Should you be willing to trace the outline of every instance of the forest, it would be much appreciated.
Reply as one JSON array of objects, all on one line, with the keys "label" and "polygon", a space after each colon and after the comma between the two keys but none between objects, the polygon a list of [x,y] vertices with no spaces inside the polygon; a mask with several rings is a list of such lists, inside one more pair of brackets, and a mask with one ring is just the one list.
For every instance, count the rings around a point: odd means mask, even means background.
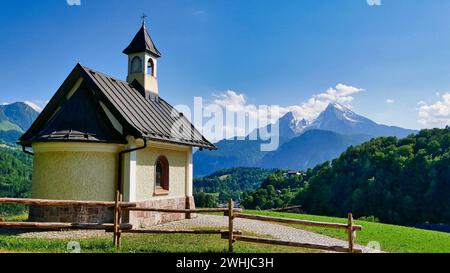
[{"label": "forest", "polygon": [[196,205],[200,207],[217,207],[218,204],[226,204],[230,198],[239,202],[242,198],[242,194],[244,191],[257,189],[268,175],[274,172],[275,170],[256,168],[239,167],[241,168],[236,168],[224,169],[207,176],[194,178],[194,196],[196,201]]},{"label": "forest", "polygon": [[[31,156],[28,155],[19,150],[3,144],[0,148],[0,197],[4,197],[25,198],[30,196],[31,190],[32,160]],[[8,214],[14,214],[19,213],[26,209],[25,207],[18,205],[0,205],[0,216]]]},{"label": "forest", "polygon": [[450,127],[439,129],[422,130],[418,134],[399,139],[395,137],[379,137],[354,147],[350,147],[336,159],[319,165],[297,178],[297,182],[290,181],[284,177],[281,171],[275,173],[267,177],[259,189],[245,192],[241,205],[246,208],[261,209],[291,205],[302,205],[306,213],[323,215],[344,217],[348,212],[352,212],[356,217],[370,217],[385,223],[408,225],[415,225],[419,223],[441,223],[450,224]]}]

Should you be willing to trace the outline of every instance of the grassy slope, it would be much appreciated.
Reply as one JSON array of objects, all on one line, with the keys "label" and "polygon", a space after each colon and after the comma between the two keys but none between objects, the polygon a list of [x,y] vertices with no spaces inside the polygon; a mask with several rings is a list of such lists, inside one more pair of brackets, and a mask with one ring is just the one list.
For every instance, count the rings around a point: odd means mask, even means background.
[{"label": "grassy slope", "polygon": [[23,132],[23,130],[17,125],[5,120],[0,122],[0,130],[6,131],[13,130],[20,132]]},{"label": "grassy slope", "polygon": [[[365,245],[372,241],[380,242],[382,251],[405,253],[450,253],[450,234],[441,232],[431,231],[407,227],[362,221],[357,221],[355,223],[363,226],[363,230],[357,233],[356,242],[361,245]],[[246,210],[247,213],[270,216],[326,222],[337,222],[346,223],[347,219],[322,216],[307,215],[277,212],[259,211]],[[293,225],[294,227],[312,231],[332,237],[343,239],[347,238],[346,234],[343,230],[331,229],[327,229],[316,227],[308,227],[297,225]]]}]

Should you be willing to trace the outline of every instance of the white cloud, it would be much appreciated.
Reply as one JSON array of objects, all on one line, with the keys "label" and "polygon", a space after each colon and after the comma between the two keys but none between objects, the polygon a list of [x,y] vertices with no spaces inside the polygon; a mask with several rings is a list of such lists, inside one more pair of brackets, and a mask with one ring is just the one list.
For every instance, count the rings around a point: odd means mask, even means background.
[{"label": "white cloud", "polygon": [[81,0],[66,0],[67,4],[70,6],[80,6],[81,4]]},{"label": "white cloud", "polygon": [[[226,108],[228,111],[236,113],[246,113],[253,122],[249,123],[259,126],[274,122],[279,118],[289,112],[293,112],[295,117],[299,120],[304,119],[311,121],[317,117],[330,103],[337,102],[350,108],[350,104],[354,99],[353,95],[363,91],[364,89],[340,83],[333,88],[330,88],[324,92],[313,95],[307,100],[297,105],[283,106],[274,105],[269,108],[270,116],[267,115],[267,109],[258,105],[248,103],[245,95],[232,90],[228,90],[222,93],[217,94],[213,94],[213,99],[209,102],[205,103],[205,107],[217,107]],[[240,136],[249,131],[236,125],[236,127],[224,126],[223,130],[230,132],[236,131],[236,135]],[[250,128],[251,131],[256,128]],[[258,122],[254,121],[258,118]]]},{"label": "white cloud", "polygon": [[3,103],[0,104],[2,105],[6,105],[11,104],[7,102],[3,102]]},{"label": "white cloud", "polygon": [[391,99],[387,98],[389,99],[386,99],[386,103],[391,104],[395,103],[395,100]]},{"label": "white cloud", "polygon": [[339,83],[341,84],[337,84],[335,88],[330,88],[324,92],[313,96],[305,102],[297,106],[291,106],[287,108],[294,113],[297,118],[304,118],[307,120],[312,120],[324,110],[329,103],[333,102],[337,102],[346,106],[350,108],[350,104],[354,99],[353,95],[360,92],[364,91],[364,89],[359,88],[343,84]]},{"label": "white cloud", "polygon": [[[329,103],[336,102],[350,107],[350,104],[354,99],[353,95],[365,90],[363,89],[339,83],[335,88],[330,88],[324,92],[314,95],[306,101],[298,105],[286,106],[277,106],[281,116],[289,112],[293,112],[297,119],[302,119],[311,120],[315,118],[326,108]],[[246,96],[243,93],[239,94],[232,90],[227,90],[226,92],[212,95],[214,98],[212,103],[221,107],[227,107],[228,110],[235,112],[246,111],[252,114],[258,107],[253,104],[247,104]]]},{"label": "white cloud", "polygon": [[418,122],[426,126],[445,126],[450,124],[450,93],[441,94],[440,100],[432,104],[429,104],[423,101],[418,102],[418,107],[419,105],[418,112],[419,118]]},{"label": "white cloud", "polygon": [[381,4],[381,0],[366,0],[367,4],[371,6],[380,6]]}]

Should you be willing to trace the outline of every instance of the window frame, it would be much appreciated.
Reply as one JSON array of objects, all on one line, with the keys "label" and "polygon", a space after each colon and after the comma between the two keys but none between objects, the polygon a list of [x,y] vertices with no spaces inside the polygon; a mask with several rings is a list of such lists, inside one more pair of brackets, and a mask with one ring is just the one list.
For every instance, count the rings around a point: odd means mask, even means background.
[{"label": "window frame", "polygon": [[149,75],[153,77],[155,77],[155,63],[153,59],[151,58],[149,58],[147,62],[147,75]]},{"label": "window frame", "polygon": [[[130,68],[130,74],[142,73],[143,69],[143,61],[141,57],[139,56],[135,56],[131,59]],[[138,65],[139,69],[135,71],[135,70],[132,69],[135,68],[134,63],[137,62],[138,62]]]},{"label": "window frame", "polygon": [[[169,180],[170,182],[170,165],[168,160],[166,156],[162,155],[160,155],[156,160],[154,166],[154,194],[157,195],[166,195],[169,193],[170,185]],[[157,168],[158,162],[161,166],[161,175],[160,177],[161,185],[157,185]]]}]

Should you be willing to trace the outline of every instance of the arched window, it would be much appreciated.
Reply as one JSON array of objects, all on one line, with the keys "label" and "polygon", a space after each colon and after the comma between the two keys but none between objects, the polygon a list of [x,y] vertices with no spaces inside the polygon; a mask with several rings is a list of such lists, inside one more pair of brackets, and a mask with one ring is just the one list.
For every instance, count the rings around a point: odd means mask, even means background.
[{"label": "arched window", "polygon": [[169,164],[167,158],[164,156],[160,156],[157,160],[155,166],[155,184],[156,190],[169,190]]},{"label": "arched window", "polygon": [[141,73],[142,71],[142,61],[140,57],[136,56],[132,58],[131,65],[131,73]]},{"label": "arched window", "polygon": [[147,74],[148,74],[154,77],[155,76],[154,71],[155,73],[154,68],[154,63],[153,59],[150,58],[147,64]]}]

